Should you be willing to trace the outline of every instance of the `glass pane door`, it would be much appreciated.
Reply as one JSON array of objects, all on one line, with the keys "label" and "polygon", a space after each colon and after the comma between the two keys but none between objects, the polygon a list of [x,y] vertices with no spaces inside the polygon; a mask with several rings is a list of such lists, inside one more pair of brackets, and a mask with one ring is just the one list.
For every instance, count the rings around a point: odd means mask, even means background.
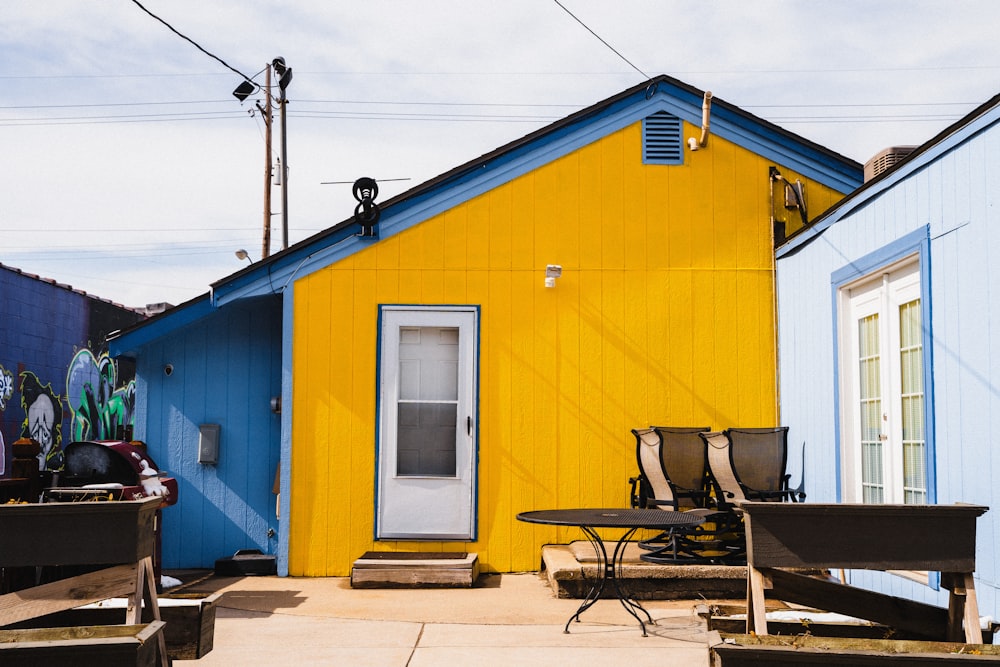
[{"label": "glass pane door", "polygon": [[918,265],[912,261],[842,289],[841,396],[842,474],[844,497],[847,502],[882,503],[927,503],[927,453],[924,413],[925,408],[923,332]]}]

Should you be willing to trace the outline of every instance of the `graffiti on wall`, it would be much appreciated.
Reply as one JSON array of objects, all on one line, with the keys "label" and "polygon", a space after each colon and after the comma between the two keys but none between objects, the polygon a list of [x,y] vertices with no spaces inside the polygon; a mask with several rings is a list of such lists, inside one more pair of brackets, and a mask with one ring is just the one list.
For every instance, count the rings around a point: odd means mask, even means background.
[{"label": "graffiti on wall", "polygon": [[[6,410],[7,402],[12,398],[14,390],[14,381],[13,374],[2,366],[0,366],[0,414]],[[0,476],[5,475],[6,451],[4,439],[2,430],[0,430]]]},{"label": "graffiti on wall", "polygon": [[122,386],[118,387],[117,368],[115,363],[106,352],[96,356],[88,349],[80,349],[69,365],[66,378],[66,398],[71,414],[71,432],[74,441],[83,440],[123,439],[127,429],[132,426],[135,398],[135,381],[131,380]]},{"label": "graffiti on wall", "polygon": [[14,379],[12,373],[0,365],[0,412],[6,410],[7,402],[12,398],[14,389]]},{"label": "graffiti on wall", "polygon": [[21,405],[25,414],[25,419],[22,425],[21,437],[30,437],[39,443],[41,450],[38,456],[40,469],[59,470],[63,468],[62,435],[62,423],[63,413],[61,399],[52,389],[51,383],[43,385],[35,374],[25,370],[21,375],[20,391],[21,395]]},{"label": "graffiti on wall", "polygon": [[[65,374],[65,396],[57,394],[51,382],[43,381],[34,371],[22,370],[17,375],[19,386],[15,386],[15,374],[0,365],[0,418],[10,406],[16,406],[15,391],[19,392],[23,418],[19,415],[12,420],[12,426],[20,421],[20,430],[13,437],[32,438],[39,443],[41,451],[38,456],[40,469],[56,471],[63,469],[63,416],[68,418],[68,437],[72,440],[110,440],[131,438],[135,400],[135,380],[131,379],[120,385],[118,365],[106,352],[96,354],[85,347],[75,352]],[[4,475],[7,454],[4,443],[4,434],[0,431],[0,476]]]}]

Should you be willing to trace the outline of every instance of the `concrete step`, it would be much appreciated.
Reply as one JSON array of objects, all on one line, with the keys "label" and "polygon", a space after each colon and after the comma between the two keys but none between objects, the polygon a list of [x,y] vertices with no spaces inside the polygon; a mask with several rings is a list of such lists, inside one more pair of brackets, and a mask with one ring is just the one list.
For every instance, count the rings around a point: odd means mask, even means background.
[{"label": "concrete step", "polygon": [[353,563],[351,575],[351,586],[355,588],[438,588],[471,587],[479,576],[478,554],[453,552],[367,552]]},{"label": "concrete step", "polygon": [[[643,562],[639,557],[642,552],[634,541],[626,545],[621,576],[633,598],[640,600],[697,599],[737,599],[746,597],[747,566],[707,565],[661,565]],[[554,593],[561,598],[585,598],[598,574],[598,562],[595,547],[585,540],[564,545],[549,545],[542,548],[542,569]],[[605,542],[605,548],[610,557],[616,546],[616,542]]]}]

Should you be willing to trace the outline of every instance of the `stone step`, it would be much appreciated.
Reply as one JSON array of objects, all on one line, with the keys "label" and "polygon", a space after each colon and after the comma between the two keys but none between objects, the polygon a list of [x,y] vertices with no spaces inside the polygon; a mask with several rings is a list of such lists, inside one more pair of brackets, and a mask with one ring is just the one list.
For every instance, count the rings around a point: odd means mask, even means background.
[{"label": "stone step", "polygon": [[351,586],[355,588],[437,588],[472,587],[479,575],[478,554],[455,552],[367,552],[354,562],[351,574]]},{"label": "stone step", "polygon": [[[672,599],[737,599],[746,597],[747,566],[709,565],[690,564],[680,565],[662,565],[643,562],[639,557],[642,552],[634,541],[626,545],[621,575],[633,598],[641,600]],[[561,598],[584,598],[598,574],[598,560],[594,546],[584,540],[564,545],[547,545],[542,548],[542,571],[554,593]],[[605,548],[610,557],[616,546],[616,542],[605,542]]]}]

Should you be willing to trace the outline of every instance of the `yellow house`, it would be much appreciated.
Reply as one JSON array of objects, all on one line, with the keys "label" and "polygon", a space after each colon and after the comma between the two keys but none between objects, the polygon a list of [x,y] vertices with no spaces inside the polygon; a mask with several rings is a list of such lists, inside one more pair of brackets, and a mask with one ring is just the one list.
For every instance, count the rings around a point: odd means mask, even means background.
[{"label": "yellow house", "polygon": [[[280,347],[280,444],[247,442],[247,457],[270,451],[280,458],[281,518],[273,546],[283,575],[344,576],[366,551],[475,551],[485,572],[536,570],[541,544],[573,538],[576,533],[518,523],[518,512],[548,508],[626,506],[628,477],[636,472],[631,428],[652,424],[768,426],[778,422],[774,246],[861,183],[860,165],[664,75],[592,106],[380,204],[378,221],[349,220],[214,285],[211,295],[150,333],[131,332],[117,349],[137,357],[137,375],[143,376],[143,352],[217,312],[256,302],[268,303],[283,325],[269,344]],[[151,443],[179,439],[164,422],[159,439],[141,429],[154,421],[137,415],[138,436]],[[155,396],[162,374],[152,362],[139,389]],[[176,564],[194,563],[178,546]]]}]

